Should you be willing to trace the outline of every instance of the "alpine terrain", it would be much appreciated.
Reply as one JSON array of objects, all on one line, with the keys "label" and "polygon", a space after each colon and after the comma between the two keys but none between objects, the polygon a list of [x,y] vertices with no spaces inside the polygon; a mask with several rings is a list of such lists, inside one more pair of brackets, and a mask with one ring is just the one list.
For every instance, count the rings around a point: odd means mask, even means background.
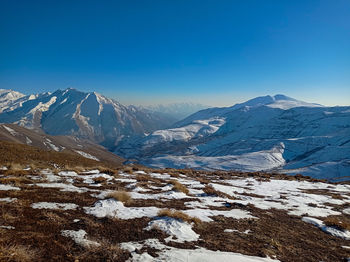
[{"label": "alpine terrain", "polygon": [[168,127],[171,122],[161,114],[133,106],[125,106],[113,100],[94,92],[87,93],[70,88],[65,90],[58,90],[52,93],[44,93],[26,96],[17,92],[10,90],[0,90],[0,122],[5,123],[14,123],[21,126],[37,130],[41,130],[50,135],[71,135],[90,140],[100,144],[112,150],[124,137],[130,137],[150,132],[162,128]]},{"label": "alpine terrain", "polygon": [[138,138],[126,139],[117,145],[116,153],[126,158],[139,160],[140,163],[154,167],[192,168],[211,170],[217,170],[270,171],[294,174],[300,173],[318,178],[337,179],[349,179],[350,169],[350,107],[327,107],[317,104],[307,103],[282,95],[258,97],[231,107],[205,109],[191,115],[168,129],[158,130]]}]

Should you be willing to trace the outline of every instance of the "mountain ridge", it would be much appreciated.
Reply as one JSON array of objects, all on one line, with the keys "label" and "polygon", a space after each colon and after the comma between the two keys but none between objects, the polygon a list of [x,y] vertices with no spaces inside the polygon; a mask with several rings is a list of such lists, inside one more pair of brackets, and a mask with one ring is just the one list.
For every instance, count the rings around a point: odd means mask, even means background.
[{"label": "mountain ridge", "polygon": [[[350,107],[326,107],[321,105],[308,103],[279,95],[275,97],[267,96],[253,99],[246,102],[229,107],[221,108],[213,108],[202,110],[177,123],[171,129],[158,130],[149,135],[133,141],[124,141],[115,152],[127,158],[139,159],[140,163],[154,167],[193,168],[212,170],[221,169],[231,170],[286,172],[292,174],[301,173],[320,178],[327,178],[331,179],[349,174],[350,148],[346,141],[350,134]],[[287,106],[280,105],[286,102]]]}]

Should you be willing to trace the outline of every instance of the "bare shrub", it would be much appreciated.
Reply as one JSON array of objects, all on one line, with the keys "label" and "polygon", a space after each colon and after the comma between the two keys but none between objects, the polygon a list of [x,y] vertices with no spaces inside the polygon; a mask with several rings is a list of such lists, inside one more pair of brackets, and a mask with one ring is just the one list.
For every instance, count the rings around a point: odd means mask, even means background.
[{"label": "bare shrub", "polygon": [[110,193],[106,196],[112,198],[113,198],[119,201],[124,203],[125,204],[130,203],[132,199],[131,198],[130,194],[128,192],[124,191],[115,191]]},{"label": "bare shrub", "polygon": [[93,180],[95,183],[102,183],[107,181],[107,178],[100,176],[98,177],[94,177]]},{"label": "bare shrub", "polygon": [[174,186],[174,190],[177,191],[182,192],[186,194],[190,193],[189,192],[189,191],[186,186],[185,186],[176,180],[170,180],[169,182]]},{"label": "bare shrub", "polygon": [[176,210],[167,209],[163,209],[159,211],[157,215],[160,217],[170,217],[184,221],[189,222],[189,223],[194,222],[195,224],[199,224],[201,221],[201,220],[195,217],[191,217],[188,215],[180,211]]},{"label": "bare shrub", "polygon": [[327,217],[324,221],[325,225],[339,229],[344,231],[345,230],[350,230],[350,223],[345,221],[343,221],[336,217]]}]

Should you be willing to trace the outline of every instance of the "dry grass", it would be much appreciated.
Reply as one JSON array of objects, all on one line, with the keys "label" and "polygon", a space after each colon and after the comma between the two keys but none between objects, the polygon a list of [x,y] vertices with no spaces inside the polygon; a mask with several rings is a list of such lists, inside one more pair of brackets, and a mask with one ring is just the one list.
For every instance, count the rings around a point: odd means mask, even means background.
[{"label": "dry grass", "polygon": [[113,198],[119,201],[124,203],[125,204],[131,203],[132,199],[129,193],[125,191],[115,191],[110,193],[106,196],[112,198]]},{"label": "dry grass", "polygon": [[23,168],[28,166],[33,165],[38,168],[54,168],[58,166],[63,168],[67,167],[72,168],[76,168],[82,170],[81,168],[77,167],[77,163],[85,169],[88,167],[92,168],[96,168],[97,166],[101,166],[101,162],[89,159],[83,157],[68,151],[59,152],[53,151],[48,151],[44,150],[31,146],[10,142],[0,141],[0,165],[4,166],[4,165],[8,166],[10,170],[15,170],[19,169],[23,170]]},{"label": "dry grass", "polygon": [[118,244],[113,244],[107,241],[101,241],[99,246],[92,246],[87,249],[80,255],[76,257],[75,261],[100,261],[101,257],[103,257],[103,261],[122,261],[128,257],[128,252],[120,248]]},{"label": "dry grass", "polygon": [[151,177],[147,175],[141,174],[140,174],[136,176],[136,180],[139,182],[149,182]]},{"label": "dry grass", "polygon": [[98,177],[94,177],[93,180],[95,183],[103,183],[107,181],[107,178],[100,176]]},{"label": "dry grass", "polygon": [[345,230],[350,230],[350,222],[343,221],[336,217],[327,217],[324,221],[325,225],[339,229],[344,231]]},{"label": "dry grass", "polygon": [[30,262],[35,261],[38,257],[38,252],[35,250],[25,246],[19,245],[1,244],[0,247],[0,261],[17,262]]},{"label": "dry grass", "polygon": [[195,217],[191,217],[188,215],[180,211],[176,210],[167,209],[163,209],[159,211],[157,215],[160,217],[170,217],[184,221],[191,223],[200,224],[201,222],[201,220]]},{"label": "dry grass", "polygon": [[172,172],[167,172],[171,177],[178,178],[180,177],[180,174],[179,173],[175,171],[170,171]]},{"label": "dry grass", "polygon": [[133,172],[133,167],[129,166],[125,166],[122,170],[123,173],[132,174]]},{"label": "dry grass", "polygon": [[207,179],[202,177],[198,177],[196,178],[197,180],[198,181],[203,184],[207,184],[210,183],[210,180]]},{"label": "dry grass", "polygon": [[65,165],[64,170],[67,171],[73,171],[77,173],[77,174],[87,171],[87,168],[86,168],[82,166],[69,165]]},{"label": "dry grass", "polygon": [[9,163],[7,166],[9,170],[18,171],[20,171],[24,169],[25,167],[24,165],[17,163]]},{"label": "dry grass", "polygon": [[189,191],[186,186],[185,186],[176,180],[170,180],[169,183],[171,183],[173,186],[175,191],[182,192],[186,194],[190,193],[189,192]]},{"label": "dry grass", "polygon": [[100,172],[101,173],[102,173],[114,176],[118,175],[118,171],[114,169],[108,168],[102,166],[98,166],[97,168]]},{"label": "dry grass", "polygon": [[12,184],[18,186],[22,185],[23,184],[28,184],[33,182],[32,180],[28,178],[23,176],[18,176],[20,177],[9,177],[1,178],[0,181],[1,183],[6,184]]}]

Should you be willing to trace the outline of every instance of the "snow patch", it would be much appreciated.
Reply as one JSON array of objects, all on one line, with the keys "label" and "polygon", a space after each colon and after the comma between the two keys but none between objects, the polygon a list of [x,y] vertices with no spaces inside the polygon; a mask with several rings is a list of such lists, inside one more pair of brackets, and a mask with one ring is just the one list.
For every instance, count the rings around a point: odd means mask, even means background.
[{"label": "snow patch", "polygon": [[327,226],[320,220],[315,218],[309,217],[303,217],[302,220],[303,221],[307,223],[313,224],[315,226],[319,228],[323,231],[333,236],[345,239],[346,240],[350,240],[350,231],[346,230],[343,231],[332,227]]},{"label": "snow patch", "polygon": [[4,125],[2,126],[13,136],[19,135],[18,134],[16,131],[11,128]]},{"label": "snow patch", "polygon": [[169,235],[171,235],[169,237],[165,239],[166,242],[171,241],[182,243],[186,241],[197,241],[199,238],[199,234],[195,233],[192,229],[191,225],[186,222],[180,221],[180,220],[168,217],[162,217],[151,221],[145,229],[146,230],[150,230],[155,228],[163,231]]},{"label": "snow patch", "polygon": [[20,190],[20,188],[18,187],[13,186],[5,184],[0,184],[0,191],[16,190]]},{"label": "snow patch", "polygon": [[78,207],[78,205],[71,203],[63,203],[45,202],[38,202],[32,204],[31,207],[35,209],[53,209],[70,210],[77,209]]},{"label": "snow patch", "polygon": [[122,202],[112,199],[108,199],[102,200],[97,201],[93,207],[84,207],[86,213],[93,215],[100,218],[105,217],[116,217],[120,219],[131,219],[145,217],[154,217],[159,213],[159,208],[155,207],[125,207]]},{"label": "snow patch", "polygon": [[72,238],[75,243],[77,243],[77,244],[87,248],[92,247],[100,246],[101,245],[97,242],[89,240],[86,238],[87,232],[81,229],[77,231],[71,230],[65,230],[61,231],[61,235],[63,236]]},{"label": "snow patch", "polygon": [[99,159],[92,155],[82,151],[77,150],[73,150],[82,156],[86,158],[91,159],[96,161],[100,161]]}]

